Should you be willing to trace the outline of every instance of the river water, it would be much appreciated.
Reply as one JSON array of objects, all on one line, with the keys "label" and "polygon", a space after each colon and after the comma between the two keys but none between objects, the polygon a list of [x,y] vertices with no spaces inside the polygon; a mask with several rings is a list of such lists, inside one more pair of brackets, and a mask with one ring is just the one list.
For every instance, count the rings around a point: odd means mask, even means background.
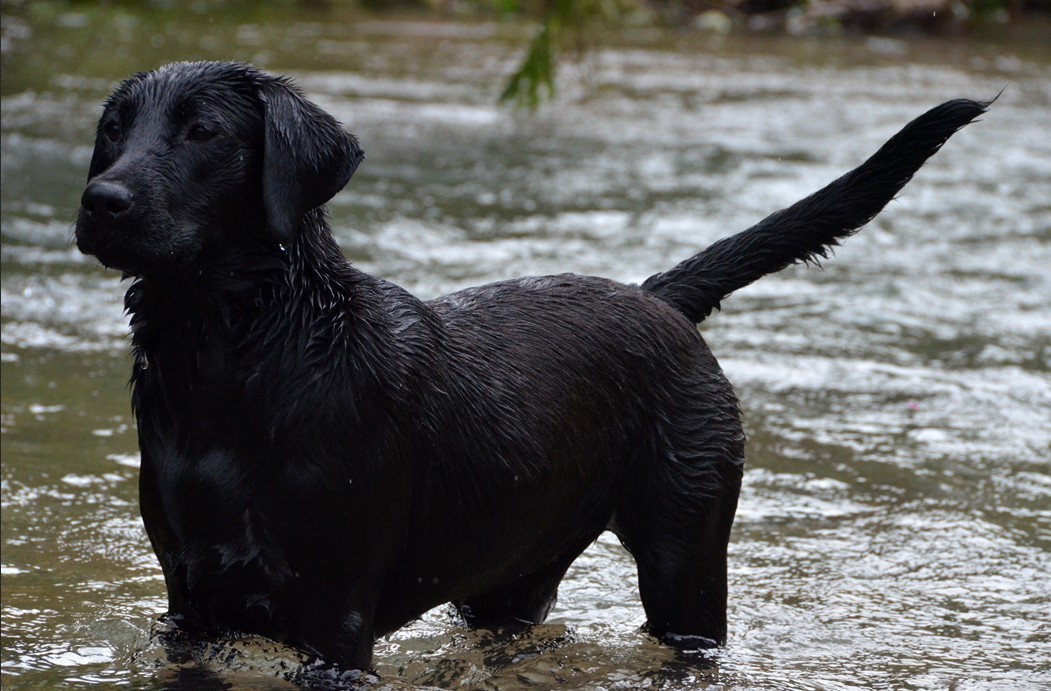
[{"label": "river water", "polygon": [[469,630],[441,607],[376,645],[377,682],[399,688],[811,689],[1025,689],[1051,686],[1051,351],[1051,54],[1048,25],[955,40],[725,37],[642,28],[593,36],[589,48],[561,65],[557,97],[532,114],[494,102],[531,33],[528,25],[309,14],[300,9],[142,12],[127,5],[86,13],[44,3],[4,20],[2,127],[2,681],[5,689],[87,684],[195,688],[209,675],[235,688],[272,688],[299,662],[295,652],[259,639],[229,640],[186,664],[165,659],[153,622],[164,609],[163,582],[136,512],[137,448],[125,383],[130,370],[119,277],[78,254],[69,242],[101,100],[120,77],[177,58],[238,58],[289,75],[361,138],[369,159],[330,207],[339,241],[351,260],[424,296],[511,275],[571,271],[638,281],[812,191],[864,159],[905,122],[949,97],[999,98],[986,117],[955,136],[877,220],[818,268],[794,267],[737,293],[701,328],[741,397],[749,438],[749,464],[730,553],[730,636],[726,648],[702,655],[677,653],[644,636],[632,560],[613,538],[602,538],[571,567],[550,622],[520,634]]}]

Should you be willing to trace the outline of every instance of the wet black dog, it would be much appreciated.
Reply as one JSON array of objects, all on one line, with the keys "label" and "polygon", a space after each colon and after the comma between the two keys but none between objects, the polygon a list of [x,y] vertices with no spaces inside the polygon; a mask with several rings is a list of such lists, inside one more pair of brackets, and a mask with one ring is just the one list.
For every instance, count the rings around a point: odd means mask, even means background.
[{"label": "wet black dog", "polygon": [[143,520],[166,577],[171,618],[186,627],[210,633],[239,629],[284,640],[344,667],[368,668],[374,641],[440,603],[453,602],[469,622],[543,621],[569,564],[604,530],[614,531],[635,558],[650,632],[671,642],[712,646],[726,639],[726,550],[742,477],[744,439],[734,392],[695,327],[731,292],[794,262],[814,260],[876,215],[933,152],[988,105],[959,99],[939,106],[908,125],[866,163],[815,194],[637,286],[572,275],[520,279],[469,289],[427,303],[348,264],[334,241],[322,205],[345,185],[364,156],[355,139],[284,80],[237,63],[172,64],[124,81],[105,104],[76,229],[78,248],[135,279],[127,294],[134,346],[133,398],[142,455],[140,486]]}]

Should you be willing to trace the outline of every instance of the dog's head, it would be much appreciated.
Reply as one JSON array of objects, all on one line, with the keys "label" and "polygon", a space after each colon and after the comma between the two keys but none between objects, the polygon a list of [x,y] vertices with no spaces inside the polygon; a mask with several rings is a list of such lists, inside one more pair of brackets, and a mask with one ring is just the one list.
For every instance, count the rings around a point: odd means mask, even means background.
[{"label": "dog's head", "polygon": [[246,234],[273,245],[290,242],[307,212],[324,204],[347,183],[364,156],[356,139],[288,82],[241,63],[198,62],[170,64],[152,72],[136,74],[122,83],[106,101],[98,126],[94,151],[76,225],[76,240],[80,251],[97,257],[104,265],[135,275],[188,265],[210,246],[244,241]]}]

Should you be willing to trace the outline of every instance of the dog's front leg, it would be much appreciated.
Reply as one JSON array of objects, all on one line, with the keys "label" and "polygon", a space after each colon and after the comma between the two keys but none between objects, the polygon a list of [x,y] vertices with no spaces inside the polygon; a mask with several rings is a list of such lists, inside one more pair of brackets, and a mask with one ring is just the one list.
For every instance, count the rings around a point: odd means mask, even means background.
[{"label": "dog's front leg", "polygon": [[338,666],[343,671],[356,670],[371,671],[372,654],[375,638],[371,614],[366,614],[362,608],[342,606],[327,606],[320,602],[301,610],[300,615],[304,617],[301,646],[324,662]]}]

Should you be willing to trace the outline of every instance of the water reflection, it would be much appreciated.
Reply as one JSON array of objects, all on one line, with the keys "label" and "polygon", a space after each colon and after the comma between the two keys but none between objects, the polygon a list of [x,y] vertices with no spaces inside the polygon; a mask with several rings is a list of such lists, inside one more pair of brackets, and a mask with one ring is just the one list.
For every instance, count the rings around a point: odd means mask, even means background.
[{"label": "water reflection", "polygon": [[[35,25],[31,48],[5,55],[3,88],[2,335],[3,687],[123,683],[138,688],[271,688],[302,673],[300,654],[260,639],[233,639],[171,657],[155,620],[164,610],[163,582],[136,514],[136,437],[125,388],[129,365],[119,277],[96,267],[67,246],[100,102],[115,78],[174,57],[244,57],[294,76],[366,142],[369,160],[331,207],[339,241],[353,261],[427,296],[498,277],[570,270],[636,281],[794,200],[857,164],[903,123],[942,98],[991,96],[1011,84],[985,121],[952,140],[890,209],[819,270],[795,268],[739,292],[703,330],[739,391],[750,436],[750,461],[731,553],[730,643],[724,650],[690,654],[663,647],[645,635],[631,558],[607,535],[572,565],[549,623],[526,631],[471,631],[443,607],[377,644],[376,664],[382,685],[476,688],[656,688],[1034,687],[1051,681],[1047,662],[1051,520],[1051,385],[1048,377],[1051,149],[1042,125],[1051,102],[1051,57],[1022,42],[786,41],[776,38],[627,35],[565,70],[560,100],[529,117],[498,109],[493,101],[514,58],[508,39],[529,34],[523,27],[386,21],[322,23],[311,18],[141,15],[125,9],[78,13]],[[98,35],[112,35],[113,51],[93,47]]]}]

